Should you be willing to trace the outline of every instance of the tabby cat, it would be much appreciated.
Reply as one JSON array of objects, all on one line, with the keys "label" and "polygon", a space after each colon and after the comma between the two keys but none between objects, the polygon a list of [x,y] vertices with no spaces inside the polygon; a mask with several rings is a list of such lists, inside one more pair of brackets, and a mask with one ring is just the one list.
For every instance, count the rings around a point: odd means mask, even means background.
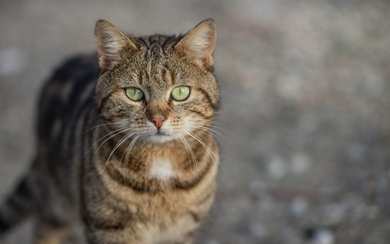
[{"label": "tabby cat", "polygon": [[60,243],[62,237],[80,224],[84,227],[86,242],[99,244],[140,243],[192,243],[193,234],[207,214],[213,201],[216,185],[216,177],[219,158],[219,149],[210,128],[219,105],[219,90],[213,72],[213,59],[216,40],[216,33],[214,21],[208,18],[183,36],[154,35],[145,37],[127,36],[106,20],[97,21],[95,29],[95,39],[98,55],[82,56],[69,60],[57,70],[44,87],[39,103],[36,155],[29,170],[14,191],[0,207],[0,234],[30,215],[35,216],[35,243],[44,244]]}]

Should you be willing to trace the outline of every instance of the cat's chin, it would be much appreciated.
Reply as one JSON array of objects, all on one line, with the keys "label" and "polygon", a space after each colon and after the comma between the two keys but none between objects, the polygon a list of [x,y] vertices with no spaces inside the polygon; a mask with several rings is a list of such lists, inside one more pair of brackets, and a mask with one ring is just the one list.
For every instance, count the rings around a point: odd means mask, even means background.
[{"label": "cat's chin", "polygon": [[144,138],[144,142],[145,141],[149,143],[154,143],[158,144],[167,143],[172,141],[178,138],[174,137],[176,136],[160,134],[156,134],[154,135],[150,135]]}]

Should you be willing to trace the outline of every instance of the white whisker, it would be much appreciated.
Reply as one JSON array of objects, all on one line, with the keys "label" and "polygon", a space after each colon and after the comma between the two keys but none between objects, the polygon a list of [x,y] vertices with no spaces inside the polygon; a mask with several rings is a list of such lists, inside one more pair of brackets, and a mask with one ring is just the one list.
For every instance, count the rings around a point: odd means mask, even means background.
[{"label": "white whisker", "polygon": [[86,152],[84,156],[85,157],[91,149],[95,147],[98,143],[100,141],[107,137],[109,137],[102,143],[99,146],[95,151],[94,154],[95,155],[102,145],[108,141],[110,139],[120,134],[129,130],[130,130],[130,128],[126,128],[126,129],[121,128],[119,129],[118,129],[108,133],[95,142]]},{"label": "white whisker", "polygon": [[109,125],[122,125],[125,123],[121,122],[116,122],[114,123],[109,123],[101,124],[94,126],[91,128],[90,128],[83,133],[84,134],[96,128]]},{"label": "white whisker", "polygon": [[[185,132],[189,134],[187,135],[189,135],[201,144],[206,150],[209,154],[214,163],[216,163],[220,165],[220,164],[219,160],[217,161],[218,158],[210,148],[196,135],[189,131],[187,131]],[[222,170],[224,170],[223,167]],[[222,165],[221,166],[222,168]]]},{"label": "white whisker", "polygon": [[124,143],[132,136],[136,133],[131,133],[133,134],[127,134],[123,136],[121,140],[119,140],[117,144],[114,147],[109,155],[109,156],[106,161],[106,166],[109,163],[110,159],[112,156],[119,148]]},{"label": "white whisker", "polygon": [[202,120],[198,120],[200,121],[192,121],[188,122],[192,127],[196,129],[197,128],[201,130],[209,133],[213,135],[218,141],[224,145],[223,141],[218,137],[220,137],[225,140],[231,144],[233,144],[231,141],[226,138],[223,134],[216,130],[217,129],[222,129],[216,126],[210,125],[216,129],[211,128],[208,126],[203,125]]},{"label": "white whisker", "polygon": [[216,139],[224,145],[223,141],[218,137],[221,137],[222,138],[231,144],[233,143],[230,141],[223,135],[219,132],[211,128],[205,126],[199,125],[196,126],[201,129],[201,130],[209,133],[215,136]]},{"label": "white whisker", "polygon": [[89,123],[101,116],[101,114],[99,114],[93,118],[87,122]]},{"label": "white whisker", "polygon": [[195,165],[195,166],[197,165],[197,161],[193,151],[191,147],[187,141],[184,137],[180,136],[179,138],[182,142],[185,147],[189,157],[190,157],[192,161]]},{"label": "white whisker", "polygon": [[125,161],[123,162],[124,172],[124,185],[126,182],[126,169],[128,168],[129,158],[131,152],[136,142],[139,137],[140,136],[135,136],[137,137],[134,137],[132,141],[129,145],[125,150],[125,151],[124,155],[123,154],[121,160],[122,162],[123,156],[126,156],[125,157]]},{"label": "white whisker", "polygon": [[228,133],[232,133],[231,132],[219,126],[221,124],[214,122],[212,122],[214,123],[209,126],[223,131]]}]

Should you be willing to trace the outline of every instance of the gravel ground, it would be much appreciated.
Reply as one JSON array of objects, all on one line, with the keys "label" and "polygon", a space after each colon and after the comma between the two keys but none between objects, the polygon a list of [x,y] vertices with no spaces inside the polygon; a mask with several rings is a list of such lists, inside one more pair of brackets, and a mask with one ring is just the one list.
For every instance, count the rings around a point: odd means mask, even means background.
[{"label": "gravel ground", "polygon": [[[313,1],[308,0],[172,1],[96,1],[2,0],[0,7],[0,199],[5,195],[26,168],[33,153],[34,144],[33,129],[37,97],[43,82],[65,58],[77,53],[88,53],[94,50],[93,33],[94,23],[99,19],[107,19],[125,31],[138,35],[161,33],[184,33],[202,20],[211,17],[216,20],[218,35],[216,54],[216,71],[222,91],[222,107],[215,128],[221,135],[222,158],[217,199],[212,212],[199,234],[197,243],[212,244],[298,243],[307,244],[390,244],[390,95],[390,3],[386,1],[333,0]],[[27,221],[0,241],[5,244],[31,242],[31,221]]]}]

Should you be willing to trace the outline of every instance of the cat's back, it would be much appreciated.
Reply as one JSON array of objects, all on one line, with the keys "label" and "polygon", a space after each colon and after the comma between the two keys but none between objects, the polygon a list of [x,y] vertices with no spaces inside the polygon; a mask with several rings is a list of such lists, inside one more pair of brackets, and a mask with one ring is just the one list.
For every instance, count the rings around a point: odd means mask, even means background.
[{"label": "cat's back", "polygon": [[56,70],[43,87],[38,106],[38,121],[37,126],[39,138],[51,141],[58,141],[58,136],[62,134],[66,127],[71,126],[73,120],[75,122],[82,112],[88,107],[94,106],[94,97],[96,81],[99,74],[98,64],[96,54],[73,57],[69,59],[65,62]]}]

